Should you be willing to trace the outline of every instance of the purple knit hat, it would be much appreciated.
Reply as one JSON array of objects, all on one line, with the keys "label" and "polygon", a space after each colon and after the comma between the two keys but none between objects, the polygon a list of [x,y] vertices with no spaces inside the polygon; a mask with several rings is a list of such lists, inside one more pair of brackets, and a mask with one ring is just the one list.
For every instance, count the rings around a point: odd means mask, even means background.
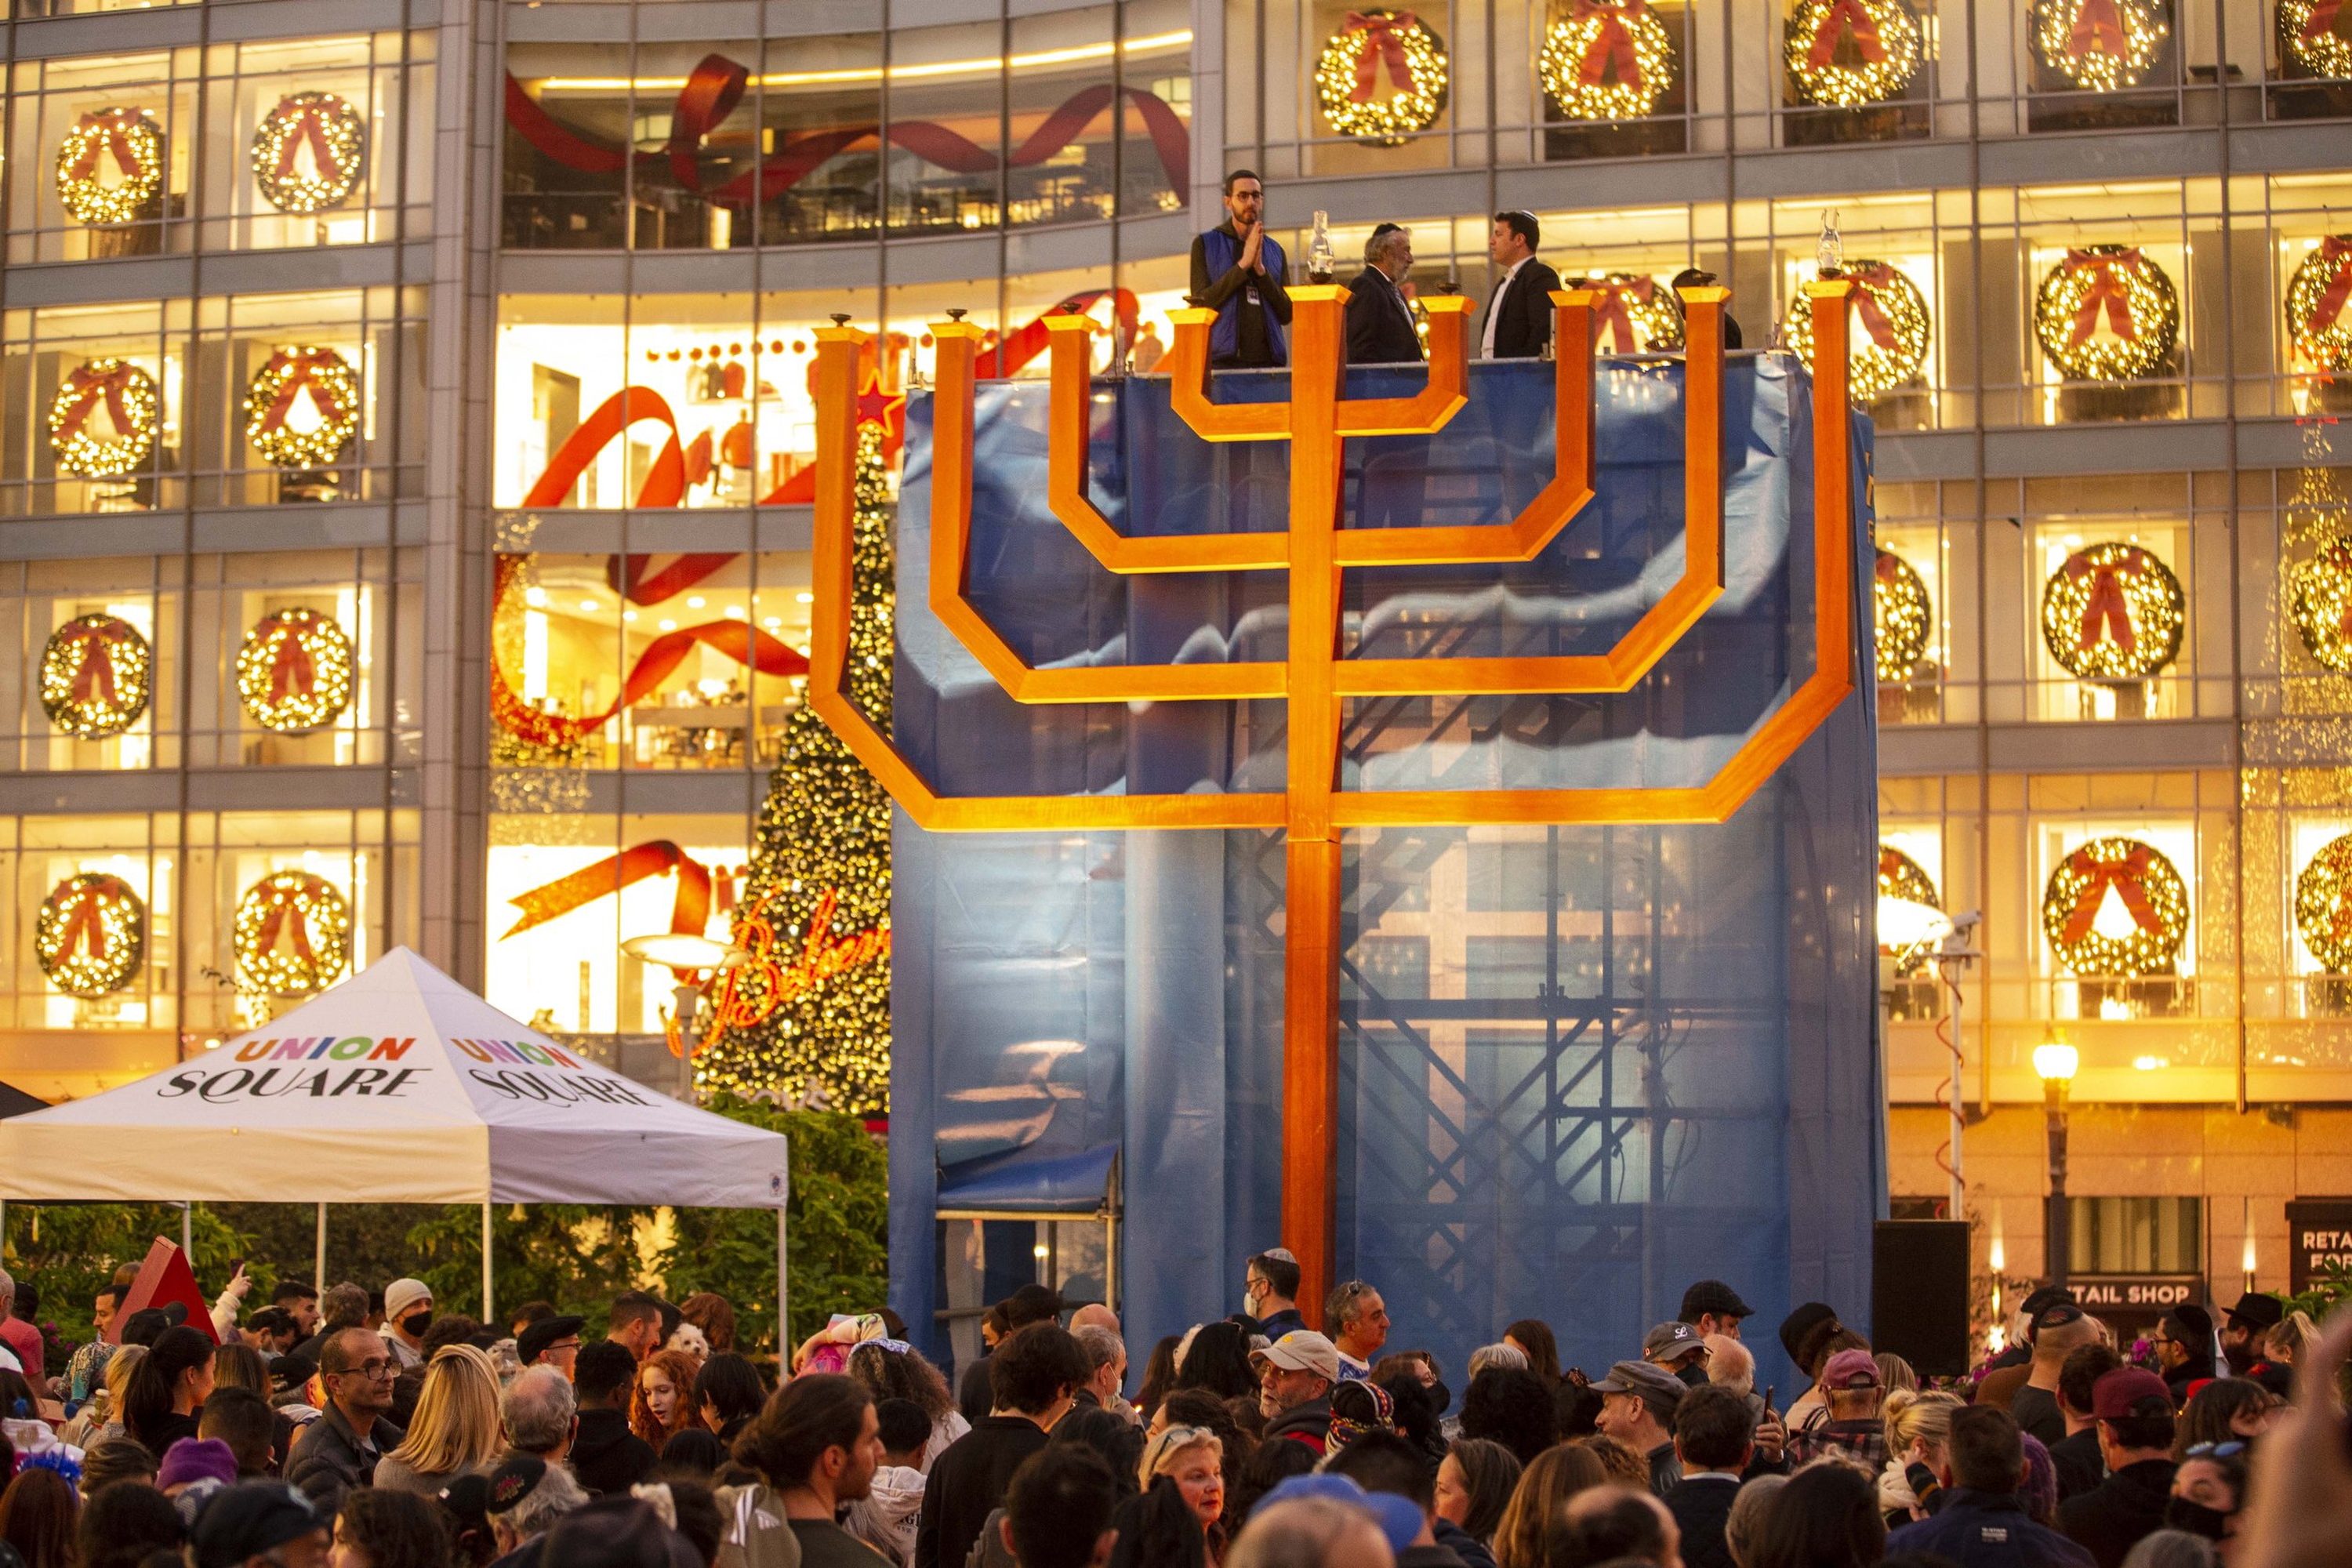
[{"label": "purple knit hat", "polygon": [[208,1479],[232,1487],[238,1479],[234,1452],[226,1442],[221,1439],[183,1438],[173,1443],[162,1459],[154,1484],[158,1489],[167,1490],[174,1487]]}]

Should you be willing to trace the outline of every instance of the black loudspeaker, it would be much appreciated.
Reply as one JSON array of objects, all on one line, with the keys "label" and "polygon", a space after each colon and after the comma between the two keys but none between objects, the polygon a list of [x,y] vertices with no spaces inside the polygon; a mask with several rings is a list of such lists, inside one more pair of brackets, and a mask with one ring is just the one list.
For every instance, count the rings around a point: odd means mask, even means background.
[{"label": "black loudspeaker", "polygon": [[1873,1351],[1901,1355],[1923,1376],[1961,1376],[1969,1371],[1970,1255],[1969,1225],[1959,1220],[1878,1221],[1874,1227],[1873,1289],[1870,1339]]}]

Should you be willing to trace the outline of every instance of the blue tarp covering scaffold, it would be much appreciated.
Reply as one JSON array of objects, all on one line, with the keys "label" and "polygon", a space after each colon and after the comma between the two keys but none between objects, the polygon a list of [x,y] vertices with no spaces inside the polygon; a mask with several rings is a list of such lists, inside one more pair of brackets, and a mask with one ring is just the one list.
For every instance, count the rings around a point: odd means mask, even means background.
[{"label": "blue tarp covering scaffold", "polygon": [[[1759,1310],[1759,1379],[1797,1387],[1769,1330],[1793,1302],[1821,1298],[1858,1321],[1867,1313],[1870,1229],[1886,1191],[1870,905],[1875,891],[1874,752],[1867,632],[1857,638],[1855,693],[1729,823],[1712,827],[1394,828],[1349,834],[1346,858],[1337,1270],[1379,1285],[1394,1322],[1390,1347],[1435,1350],[1458,1392],[1467,1352],[1525,1315],[1553,1323],[1566,1361],[1595,1371],[1631,1354],[1698,1277],[1727,1279]],[[992,1299],[1033,1270],[1030,1226],[942,1226],[941,1207],[1092,1210],[1118,1153],[1121,1305],[1138,1363],[1159,1337],[1239,1309],[1244,1258],[1279,1239],[1282,840],[1261,832],[928,835],[901,818],[895,838],[892,1300],[927,1348],[949,1352],[940,1309]],[[1363,700],[1348,709],[1342,773],[1347,789],[1700,784],[1812,668],[1810,382],[1784,357],[1734,356],[1726,375],[1727,594],[1649,676],[1623,696]],[[1540,557],[1524,566],[1381,568],[1348,574],[1345,651],[1392,657],[1603,652],[1682,570],[1682,367],[1673,362],[1607,362],[1598,379],[1599,497]],[[909,405],[898,552],[897,742],[943,794],[1280,789],[1285,712],[1279,701],[1024,707],[1010,700],[928,611],[931,408]],[[979,392],[971,598],[1035,666],[1283,658],[1286,579],[1276,572],[1119,578],[1101,570],[1045,509],[1045,384],[985,384]],[[1343,518],[1359,525],[1506,521],[1552,474],[1552,366],[1533,362],[1474,365],[1468,405],[1437,436],[1351,441]],[[1164,379],[1097,383],[1090,494],[1116,527],[1139,535],[1282,529],[1287,507],[1282,444],[1205,445],[1172,414]],[[1286,397],[1285,374],[1219,376],[1221,401]],[[1418,370],[1352,369],[1350,396],[1410,392]],[[1855,515],[1855,616],[1869,627],[1868,517]]]}]

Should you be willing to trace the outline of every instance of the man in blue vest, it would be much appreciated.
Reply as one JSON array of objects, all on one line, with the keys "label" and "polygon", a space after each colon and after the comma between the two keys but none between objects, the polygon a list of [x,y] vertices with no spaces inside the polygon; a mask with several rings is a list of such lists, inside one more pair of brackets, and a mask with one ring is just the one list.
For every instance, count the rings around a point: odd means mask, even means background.
[{"label": "man in blue vest", "polygon": [[1287,363],[1284,331],[1292,318],[1292,304],[1284,286],[1287,262],[1279,245],[1265,233],[1263,184],[1255,171],[1238,170],[1227,175],[1223,189],[1227,221],[1196,237],[1191,250],[1191,296],[1195,305],[1217,310],[1209,347],[1213,369],[1276,367]]}]

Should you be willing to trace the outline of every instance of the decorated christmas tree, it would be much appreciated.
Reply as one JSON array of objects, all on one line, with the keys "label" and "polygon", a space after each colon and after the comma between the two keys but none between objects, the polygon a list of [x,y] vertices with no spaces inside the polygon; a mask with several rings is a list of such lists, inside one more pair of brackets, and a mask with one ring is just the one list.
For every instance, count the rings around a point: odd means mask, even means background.
[{"label": "decorated christmas tree", "polygon": [[[816,1091],[830,1109],[867,1116],[887,1110],[890,1039],[888,947],[891,808],[887,794],[811,707],[803,705],[791,718],[761,812],[733,936],[754,960],[736,972],[710,1038],[697,1058],[697,1088],[799,1100]],[[893,561],[883,426],[870,422],[859,427],[853,556],[853,602],[845,683],[848,698],[887,731],[891,706]]]}]

